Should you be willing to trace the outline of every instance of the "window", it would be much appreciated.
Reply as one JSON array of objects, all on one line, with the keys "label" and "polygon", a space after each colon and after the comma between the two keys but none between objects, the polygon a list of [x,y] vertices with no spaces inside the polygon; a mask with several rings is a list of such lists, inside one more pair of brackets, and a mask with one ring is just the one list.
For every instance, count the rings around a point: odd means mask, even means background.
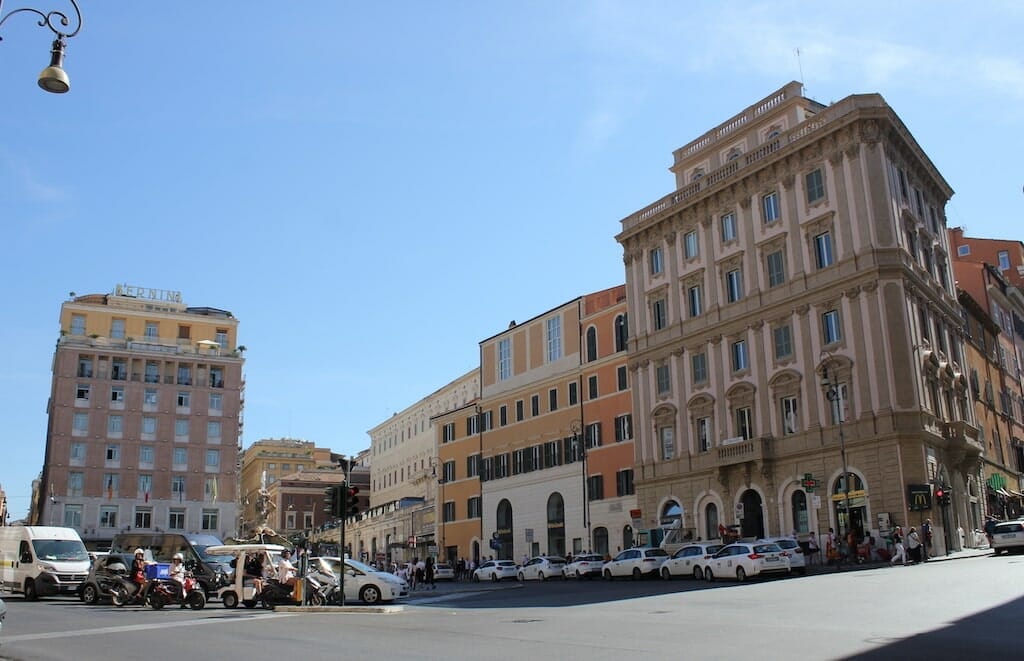
[{"label": "window", "polygon": [[789,325],[784,325],[773,328],[773,333],[775,360],[780,360],[792,357],[793,353],[792,330]]},{"label": "window", "polygon": [[621,497],[622,496],[634,495],[635,492],[633,478],[634,473],[633,469],[624,469],[616,473],[616,495]]},{"label": "window", "polygon": [[168,523],[168,528],[171,530],[184,530],[185,526],[185,510],[182,508],[172,508],[169,510]]},{"label": "window", "polygon": [[171,483],[171,489],[172,495],[177,497],[179,501],[184,498],[185,490],[185,476],[173,476]]},{"label": "window", "polygon": [[752,412],[750,407],[741,407],[736,410],[736,434],[744,439],[748,440],[753,437],[752,420]]},{"label": "window", "polygon": [[628,343],[628,334],[627,319],[625,315],[617,315],[614,322],[615,350],[617,352],[626,351]]},{"label": "window", "polygon": [[80,497],[83,495],[84,479],[84,473],[80,472],[68,472],[68,497]]},{"label": "window", "polygon": [[73,415],[73,423],[72,434],[75,436],[83,436],[88,434],[88,413],[80,412],[75,412]]},{"label": "window", "polygon": [[89,399],[91,389],[89,384],[78,384],[76,388],[76,399],[88,401]]},{"label": "window", "polygon": [[652,321],[654,330],[664,329],[667,325],[667,305],[665,299],[659,299],[652,302]]},{"label": "window", "polygon": [[656,374],[657,390],[658,394],[665,394],[671,392],[671,383],[669,366],[666,364],[657,365]]},{"label": "window", "polygon": [[512,374],[511,351],[511,338],[504,338],[499,340],[497,345],[498,359],[498,380],[504,380],[510,378]]},{"label": "window", "polygon": [[208,449],[206,452],[205,463],[206,469],[218,469],[220,465],[220,451],[216,449]]},{"label": "window", "polygon": [[144,392],[144,405],[156,406],[158,403],[158,391],[155,389],[151,389],[147,388]]},{"label": "window", "polygon": [[698,284],[690,287],[687,290],[687,297],[689,317],[694,318],[700,316],[702,313],[702,286]]},{"label": "window", "polygon": [[74,336],[84,336],[86,333],[86,320],[84,315],[74,314],[76,315],[72,315],[70,334]]},{"label": "window", "polygon": [[190,326],[184,325],[179,325],[177,335],[178,339],[190,339],[191,335],[190,330]]},{"label": "window", "polygon": [[139,463],[152,465],[154,460],[154,448],[151,446],[140,446],[139,451]]},{"label": "window", "polygon": [[192,381],[191,376],[191,367],[187,365],[179,365],[177,371],[177,385],[191,385]]},{"label": "window", "polygon": [[215,334],[215,340],[221,349],[224,350],[228,349],[228,331],[225,329],[216,329]]},{"label": "window", "polygon": [[536,417],[540,415],[539,410],[539,395],[531,395],[531,417]]},{"label": "window", "polygon": [[839,314],[837,310],[832,310],[825,312],[822,316],[822,323],[823,339],[825,344],[831,344],[840,341],[842,336]]},{"label": "window", "polygon": [[961,245],[957,247],[957,254],[962,257],[970,255],[970,245]]},{"label": "window", "polygon": [[480,455],[472,455],[467,458],[467,477],[471,478],[479,476],[480,470]]},{"label": "window", "polygon": [[768,254],[766,257],[766,263],[769,287],[775,287],[781,285],[785,282],[785,273],[784,256],[783,251],[779,250]]},{"label": "window", "polygon": [[524,404],[523,400],[517,400],[515,405],[516,417],[517,422],[524,420]]},{"label": "window", "polygon": [[201,529],[207,531],[214,531],[218,529],[219,512],[215,509],[203,509],[202,512]]},{"label": "window", "polygon": [[558,410],[558,392],[556,388],[549,389],[549,411],[553,412]]},{"label": "window", "polygon": [[110,462],[116,462],[120,461],[120,444],[107,444],[105,452],[105,461]]},{"label": "window", "polygon": [[822,269],[832,265],[834,261],[831,237],[830,232],[825,232],[815,236],[814,239],[816,265],[818,269]]},{"label": "window", "polygon": [[740,371],[749,368],[748,354],[745,340],[740,340],[732,343],[732,363],[733,371]]},{"label": "window", "polygon": [[107,429],[108,435],[118,435],[122,434],[123,418],[121,415],[108,415],[108,424]]},{"label": "window", "polygon": [[684,236],[684,254],[686,259],[692,259],[699,256],[699,245],[697,232],[695,230],[686,233]]},{"label": "window", "polygon": [[655,248],[649,251],[649,262],[651,275],[657,275],[663,272],[663,257],[661,248]]},{"label": "window", "polygon": [[493,412],[490,410],[481,413],[480,415],[481,431],[489,431],[493,429]]},{"label": "window", "polygon": [[209,411],[223,411],[223,396],[218,393],[211,393],[209,396]]},{"label": "window", "polygon": [[661,447],[662,459],[665,460],[670,460],[674,458],[674,428],[670,427],[663,427],[659,429],[659,435]]},{"label": "window", "polygon": [[700,352],[701,353],[696,353],[691,356],[691,364],[692,378],[694,383],[703,383],[708,380],[707,359],[706,353]]},{"label": "window", "polygon": [[112,404],[118,404],[122,406],[124,405],[125,397],[124,387],[119,386],[115,387],[111,387],[110,395],[110,400]]},{"label": "window", "polygon": [[[154,361],[147,361],[144,370],[144,381],[147,383],[159,383],[159,364]],[[146,390],[147,393],[152,391]],[[151,392],[155,392],[155,390]]]},{"label": "window", "polygon": [[455,422],[450,422],[445,424],[442,428],[442,442],[445,443],[451,442],[455,440]]},{"label": "window", "polygon": [[726,272],[726,279],[727,301],[731,303],[739,301],[743,296],[743,292],[742,273],[740,269],[734,269]]},{"label": "window", "polygon": [[562,356],[562,329],[560,316],[556,316],[548,319],[546,323],[547,329],[547,360],[549,363],[559,360]]},{"label": "window", "polygon": [[736,217],[734,213],[729,213],[721,216],[721,235],[723,243],[727,243],[737,239],[737,228]]},{"label": "window", "polygon": [[587,424],[584,430],[584,438],[585,444],[588,449],[593,449],[602,445],[601,424],[600,422],[592,422],[594,423]]},{"label": "window", "polygon": [[111,320],[111,326],[110,337],[114,339],[125,339],[125,319],[120,319],[116,318]]},{"label": "window", "polygon": [[99,527],[104,528],[116,528],[118,524],[118,510],[117,506],[100,506]]},{"label": "window", "polygon": [[779,201],[777,193],[773,192],[762,197],[762,203],[763,219],[766,224],[774,222],[780,218],[780,212]]},{"label": "window", "polygon": [[632,427],[631,414],[623,414],[615,418],[615,441],[619,442],[632,439]]},{"label": "window", "polygon": [[149,338],[157,338],[159,334],[157,322],[152,322],[146,321],[145,326],[144,337]]},{"label": "window", "polygon": [[65,505],[64,512],[64,527],[69,527],[79,529],[82,527],[82,505],[76,504],[72,505]]},{"label": "window", "polygon": [[177,392],[177,407],[182,408],[190,408],[190,392]]},{"label": "window", "polygon": [[587,327],[586,336],[586,360],[589,362],[596,360],[598,356],[597,341],[597,332],[595,327]]},{"label": "window", "polygon": [[443,522],[451,522],[455,520],[456,516],[455,502],[445,502],[443,505]]},{"label": "window", "polygon": [[224,388],[224,369],[217,367],[211,367],[209,370],[209,387],[214,388]]},{"label": "window", "polygon": [[562,465],[562,444],[556,440],[544,443],[543,448],[543,466],[546,468]]},{"label": "window", "polygon": [[782,423],[783,435],[789,435],[797,433],[798,427],[798,402],[796,397],[791,396],[782,398],[781,405]]},{"label": "window", "polygon": [[175,420],[175,435],[177,439],[187,439],[189,435],[189,420],[184,418],[179,418]]},{"label": "window", "polygon": [[127,365],[125,359],[113,359],[111,367],[111,380],[127,380]]},{"label": "window", "polygon": [[93,374],[93,363],[91,357],[79,357],[77,376],[81,378],[92,378]]},{"label": "window", "polygon": [[140,474],[138,477],[138,497],[144,499],[145,502],[148,502],[152,491],[152,474]]},{"label": "window", "polygon": [[220,440],[222,433],[222,423],[218,421],[207,421],[207,436],[208,440]]},{"label": "window", "polygon": [[70,461],[79,463],[84,462],[86,455],[86,444],[78,442],[73,442],[70,446]]},{"label": "window", "polygon": [[134,528],[148,529],[152,528],[152,507],[136,507],[135,511]]},{"label": "window", "polygon": [[103,477],[104,492],[107,499],[111,499],[119,495],[119,488],[120,476],[116,473],[105,473]]},{"label": "window", "polygon": [[442,475],[441,477],[444,482],[452,482],[456,480],[456,465],[454,460],[446,461],[442,466]]},{"label": "window", "polygon": [[494,467],[494,477],[498,479],[508,477],[510,473],[509,468],[509,454],[503,453],[493,457]]},{"label": "window", "polygon": [[602,500],[604,498],[603,489],[603,475],[595,475],[587,478],[587,493],[588,501]]},{"label": "window", "polygon": [[825,192],[823,178],[823,174],[820,168],[805,175],[805,182],[807,202],[810,204],[819,201],[825,197]]},{"label": "window", "polygon": [[709,452],[711,448],[710,417],[699,417],[695,422],[696,427],[695,432],[698,452]]},{"label": "window", "polygon": [[617,369],[617,387],[619,391],[623,391],[628,389],[627,369],[626,366],[619,366]]},{"label": "window", "polygon": [[598,383],[598,378],[595,374],[588,377],[588,399],[592,400],[598,398],[599,394]]},{"label": "window", "polygon": [[834,388],[830,388],[827,394],[830,403],[831,415],[831,420],[833,425],[838,424],[841,422],[846,422],[847,412],[847,396],[848,398],[847,384],[843,383],[839,383],[834,386]]},{"label": "window", "polygon": [[569,406],[577,405],[579,401],[579,389],[577,381],[570,381],[568,384],[568,402]]},{"label": "window", "polygon": [[998,258],[998,266],[999,270],[1006,270],[1010,269],[1010,262],[1009,255],[1008,251],[1004,250],[1000,250],[997,254]]},{"label": "window", "polygon": [[470,497],[467,501],[467,517],[471,519],[481,518],[482,514],[482,502],[480,496]]}]

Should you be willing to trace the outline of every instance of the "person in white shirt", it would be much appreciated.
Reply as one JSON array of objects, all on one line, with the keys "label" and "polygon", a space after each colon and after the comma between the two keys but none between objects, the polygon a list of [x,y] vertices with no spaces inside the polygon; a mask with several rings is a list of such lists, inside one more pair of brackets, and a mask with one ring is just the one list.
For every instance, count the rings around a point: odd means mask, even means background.
[{"label": "person in white shirt", "polygon": [[[183,556],[180,552],[173,555],[171,564],[168,571],[168,575],[179,595],[184,597],[185,568],[183,562]],[[182,608],[186,607],[183,602]]]},{"label": "person in white shirt", "polygon": [[278,580],[282,585],[286,585],[290,587],[294,586],[296,582],[296,576],[295,567],[290,561],[291,551],[286,549],[281,552],[280,559],[278,563]]}]

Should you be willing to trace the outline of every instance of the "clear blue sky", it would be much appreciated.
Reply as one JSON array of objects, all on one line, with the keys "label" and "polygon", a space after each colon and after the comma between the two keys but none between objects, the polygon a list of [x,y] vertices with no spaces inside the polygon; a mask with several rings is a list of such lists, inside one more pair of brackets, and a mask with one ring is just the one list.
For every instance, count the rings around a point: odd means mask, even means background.
[{"label": "clear blue sky", "polygon": [[[879,2],[845,3],[545,2],[85,2],[85,27],[67,46],[71,93],[55,97],[36,88],[35,77],[48,61],[49,33],[24,14],[10,19],[0,34],[0,226],[3,230],[0,394],[3,404],[0,474],[15,519],[27,512],[31,481],[42,467],[51,363],[61,303],[69,293],[105,293],[120,282],[181,291],[188,305],[228,308],[240,319],[240,340],[248,349],[244,445],[264,437],[297,436],[348,453],[368,446],[367,430],[476,365],[479,340],[583,293],[624,282],[621,250],[613,239],[622,218],[672,190],[671,151],[792,80],[804,80],[807,94],[826,104],[853,93],[878,92],[893,106],[956,192],[947,217],[973,236],[1024,239],[1021,150],[1024,127],[1024,2]],[[4,7],[61,8],[61,0],[9,0]]]}]

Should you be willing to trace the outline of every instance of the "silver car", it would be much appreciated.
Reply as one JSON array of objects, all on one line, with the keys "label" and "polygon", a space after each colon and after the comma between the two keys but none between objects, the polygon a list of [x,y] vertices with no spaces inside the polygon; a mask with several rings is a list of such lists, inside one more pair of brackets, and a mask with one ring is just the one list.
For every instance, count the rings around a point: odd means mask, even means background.
[{"label": "silver car", "polygon": [[991,546],[995,555],[1017,549],[1024,550],[1024,520],[1017,520],[997,523],[993,529],[991,542]]}]

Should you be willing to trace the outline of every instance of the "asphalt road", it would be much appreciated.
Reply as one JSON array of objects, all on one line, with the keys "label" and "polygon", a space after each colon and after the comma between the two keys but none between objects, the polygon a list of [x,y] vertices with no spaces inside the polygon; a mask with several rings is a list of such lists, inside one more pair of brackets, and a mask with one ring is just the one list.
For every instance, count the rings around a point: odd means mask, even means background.
[{"label": "asphalt road", "polygon": [[974,557],[916,566],[841,572],[744,584],[647,581],[550,581],[546,583],[448,586],[415,595],[399,614],[298,614],[224,609],[215,602],[200,612],[83,605],[63,598],[27,604],[18,597],[8,598],[9,615],[0,639],[0,659],[287,659],[300,658],[391,659],[615,659],[645,657],[793,659],[911,659],[1020,658],[1019,624],[1024,618],[1024,556]]}]

